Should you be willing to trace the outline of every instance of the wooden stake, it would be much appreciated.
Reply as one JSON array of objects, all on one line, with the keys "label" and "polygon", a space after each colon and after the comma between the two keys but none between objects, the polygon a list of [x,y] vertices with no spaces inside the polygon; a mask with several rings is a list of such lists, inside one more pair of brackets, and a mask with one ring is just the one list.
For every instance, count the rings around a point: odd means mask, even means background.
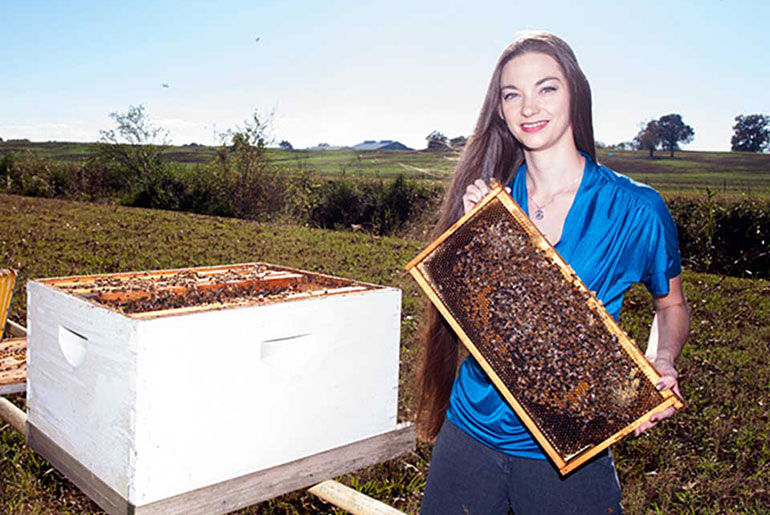
[{"label": "wooden stake", "polygon": [[309,492],[327,502],[354,515],[402,515],[405,513],[395,509],[377,500],[367,496],[353,489],[333,480],[327,480],[308,489]]},{"label": "wooden stake", "polygon": [[0,419],[4,419],[15,429],[21,433],[26,438],[27,433],[26,428],[27,416],[24,412],[4,397],[0,397]]}]

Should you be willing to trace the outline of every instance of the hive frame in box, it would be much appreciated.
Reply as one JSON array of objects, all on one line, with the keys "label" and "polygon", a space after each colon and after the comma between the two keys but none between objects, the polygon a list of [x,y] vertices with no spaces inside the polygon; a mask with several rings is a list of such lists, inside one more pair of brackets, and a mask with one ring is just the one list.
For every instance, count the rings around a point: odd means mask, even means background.
[{"label": "hive frame in box", "polygon": [[556,264],[567,282],[571,283],[589,294],[588,307],[599,315],[604,327],[617,337],[623,349],[649,380],[654,384],[660,379],[660,375],[643,355],[633,341],[622,331],[613,317],[608,314],[601,303],[548,241],[500,184],[495,184],[491,192],[409,263],[406,268],[423,290],[491,380],[498,390],[520,418],[557,467],[562,475],[566,475],[611,445],[629,434],[648,420],[650,416],[672,407],[678,410],[684,408],[684,404],[677,394],[670,389],[659,392],[664,399],[661,403],[603,441],[572,456],[564,456],[559,453],[505,384],[441,298],[421,268],[426,259],[444,242],[493,201],[498,201],[508,211],[519,227],[524,229],[537,247]]},{"label": "hive frame in box", "polygon": [[[17,335],[13,338],[12,333],[17,333],[15,324],[7,319],[16,281],[16,272],[11,269],[0,269],[0,395],[23,392],[25,388],[26,366],[26,339]],[[9,327],[6,332],[6,323]]]},{"label": "hive frame in box", "polygon": [[[355,441],[348,439],[331,447],[324,447],[313,453],[299,454],[299,458],[267,468],[253,468],[254,472],[243,473],[170,496],[162,496],[135,504],[125,492],[119,492],[94,472],[94,464],[87,466],[79,460],[80,454],[71,452],[70,437],[63,440],[65,445],[58,443],[59,432],[51,430],[51,423],[42,424],[40,407],[36,410],[35,395],[40,395],[41,383],[36,384],[34,362],[35,335],[47,330],[40,323],[40,314],[29,316],[33,363],[28,400],[29,418],[25,420],[29,446],[48,459],[80,488],[109,513],[197,513],[204,514],[223,513],[277,496],[290,491],[312,485],[319,481],[397,457],[414,449],[414,424],[395,424],[395,410],[392,423],[377,422],[384,428],[366,430]],[[397,290],[355,281],[340,280],[358,284],[350,289],[338,288],[332,296],[337,304],[354,307],[351,296],[361,295],[362,285],[372,290],[368,297],[378,306],[383,302],[400,312],[400,294]],[[186,315],[207,316],[233,310],[220,310],[216,304],[206,313],[204,308],[167,310],[162,313],[167,318],[178,319]],[[51,288],[44,288],[41,280],[30,284],[30,313],[40,309],[41,294]],[[104,314],[126,316],[113,309],[107,309],[91,299],[78,299],[78,308],[87,311],[99,310]],[[165,318],[151,312],[138,314],[131,318],[137,324],[159,324]],[[338,278],[275,266],[287,275],[300,274],[333,280]],[[218,417],[213,417],[217,429],[226,430],[228,438],[233,438],[234,431]],[[392,320],[389,308],[385,324],[397,331],[400,321],[397,312]],[[55,284],[72,283],[73,278],[50,279]],[[57,314],[51,312],[49,303],[41,314],[51,317]],[[178,271],[167,270],[143,274],[171,274]],[[398,347],[396,343],[395,356],[395,374],[398,367]],[[246,265],[229,265],[221,267],[204,267],[210,270]],[[212,403],[193,399],[204,408]],[[338,407],[333,410],[337,414],[346,412]],[[95,277],[80,277],[81,283]],[[253,309],[259,306],[245,305],[243,309]],[[312,292],[305,299],[314,302]],[[82,336],[76,327],[72,334]],[[366,381],[358,380],[363,390]],[[137,274],[116,274],[125,277]],[[323,404],[323,398],[314,400]],[[375,404],[372,396],[368,402]],[[341,333],[334,338],[343,338]]]}]

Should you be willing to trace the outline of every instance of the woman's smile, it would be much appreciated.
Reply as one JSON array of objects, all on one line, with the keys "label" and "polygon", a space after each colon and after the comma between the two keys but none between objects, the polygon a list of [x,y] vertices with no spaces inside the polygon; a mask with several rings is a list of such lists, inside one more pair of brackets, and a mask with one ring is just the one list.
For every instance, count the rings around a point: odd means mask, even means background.
[{"label": "woman's smile", "polygon": [[545,127],[548,122],[547,120],[544,121],[530,122],[519,124],[524,132],[531,133],[537,132]]}]

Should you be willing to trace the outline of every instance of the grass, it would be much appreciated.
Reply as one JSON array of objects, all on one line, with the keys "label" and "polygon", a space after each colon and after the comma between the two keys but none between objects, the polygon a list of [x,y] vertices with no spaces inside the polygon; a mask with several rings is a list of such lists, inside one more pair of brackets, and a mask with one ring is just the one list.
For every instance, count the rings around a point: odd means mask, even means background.
[{"label": "grass", "polygon": [[[679,364],[687,409],[645,436],[625,440],[614,447],[627,513],[770,513],[770,429],[766,403],[770,401],[770,282],[685,272],[685,290],[692,308],[692,335]],[[243,262],[259,260],[395,286],[404,290],[403,298],[399,414],[401,420],[413,418],[415,386],[413,376],[420,348],[418,337],[422,296],[402,267],[423,248],[423,242],[348,232],[316,230],[293,225],[267,224],[179,213],[0,195],[0,266],[12,266],[21,272],[11,318],[23,323],[26,316],[24,283],[28,278]],[[47,463],[25,447],[22,437],[6,425],[0,427],[0,504],[3,513],[100,513],[98,508]],[[410,514],[418,510],[432,446],[422,443],[411,455],[339,479],[343,482]],[[621,324],[638,342],[645,342],[652,313],[649,298],[643,288],[633,287],[626,299]],[[240,512],[245,513],[333,513],[332,508],[308,494],[297,492]],[[14,395],[10,400],[23,407],[24,395]]]},{"label": "grass", "polygon": [[[770,154],[734,152],[713,152],[679,151],[670,159],[668,152],[658,151],[652,160],[646,152],[598,149],[598,158],[602,163],[619,172],[651,185],[663,193],[701,193],[708,189],[714,192],[770,196]],[[324,177],[354,176],[373,177],[393,177],[402,174],[415,178],[434,181],[445,180],[452,171],[459,156],[458,152],[394,151],[356,151],[351,149],[329,150],[290,150],[268,149],[268,155],[275,164],[288,171],[313,171]],[[92,143],[49,142],[45,143],[3,142],[0,146],[0,156],[7,153],[29,151],[39,156],[62,161],[82,161],[94,154],[96,146]],[[208,163],[215,156],[216,148],[204,146],[173,146],[168,148],[166,159],[190,165]]]}]

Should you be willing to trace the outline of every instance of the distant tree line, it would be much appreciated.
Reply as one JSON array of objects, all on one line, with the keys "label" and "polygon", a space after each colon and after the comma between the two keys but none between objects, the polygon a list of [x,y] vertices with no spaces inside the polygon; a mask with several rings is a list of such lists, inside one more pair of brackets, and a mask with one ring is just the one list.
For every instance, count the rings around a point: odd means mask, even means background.
[{"label": "distant tree line", "polygon": [[[633,140],[610,145],[598,141],[596,147],[621,150],[641,150],[649,152],[649,156],[653,159],[655,150],[663,149],[670,151],[670,156],[674,157],[674,150],[680,150],[679,145],[691,142],[694,137],[694,130],[684,122],[680,114],[670,114],[657,119],[653,119],[642,123],[639,131]],[[731,150],[746,152],[770,152],[770,116],[763,114],[752,114],[750,115],[737,115],[733,127],[734,134],[731,139]]]}]

